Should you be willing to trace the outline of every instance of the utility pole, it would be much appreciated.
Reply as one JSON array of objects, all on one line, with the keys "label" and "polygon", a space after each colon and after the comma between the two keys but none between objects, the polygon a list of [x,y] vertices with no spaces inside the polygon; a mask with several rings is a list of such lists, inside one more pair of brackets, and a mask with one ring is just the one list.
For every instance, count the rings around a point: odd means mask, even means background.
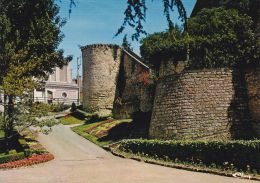
[{"label": "utility pole", "polygon": [[80,83],[80,76],[79,72],[81,64],[79,61],[80,59],[81,58],[77,57],[77,77],[78,91],[78,106],[80,103],[80,86],[81,88]]}]

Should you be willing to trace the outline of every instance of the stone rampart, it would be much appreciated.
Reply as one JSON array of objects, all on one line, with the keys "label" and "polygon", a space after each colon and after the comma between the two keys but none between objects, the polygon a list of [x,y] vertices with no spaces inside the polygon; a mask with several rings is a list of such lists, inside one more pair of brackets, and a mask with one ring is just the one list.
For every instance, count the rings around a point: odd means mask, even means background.
[{"label": "stone rampart", "polygon": [[253,121],[253,125],[258,137],[260,137],[260,66],[246,70],[246,78],[248,91],[249,107],[251,116]]},{"label": "stone rampart", "polygon": [[112,113],[113,103],[115,98],[115,94],[117,81],[117,76],[119,71],[120,59],[120,48],[116,45],[110,45],[96,44],[94,45],[90,45],[81,48],[82,52],[83,64],[83,107],[89,111],[96,112],[101,115],[108,115]]},{"label": "stone rampart", "polygon": [[157,85],[149,135],[153,138],[174,139],[225,139],[244,138],[249,132],[251,125],[248,114],[247,95],[247,91],[243,77],[239,72],[228,69],[216,69],[214,70],[185,70],[179,74],[166,75],[160,78]]}]

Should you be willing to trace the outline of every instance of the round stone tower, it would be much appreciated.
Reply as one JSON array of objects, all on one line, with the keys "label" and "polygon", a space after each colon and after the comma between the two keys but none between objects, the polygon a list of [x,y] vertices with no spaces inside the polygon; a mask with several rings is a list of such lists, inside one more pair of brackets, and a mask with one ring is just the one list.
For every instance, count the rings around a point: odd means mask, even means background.
[{"label": "round stone tower", "polygon": [[82,52],[83,64],[83,106],[86,110],[98,113],[101,117],[102,116],[108,115],[112,113],[113,103],[115,98],[117,77],[118,75],[120,63],[120,50],[119,46],[115,45],[101,44],[94,44],[92,45],[88,45],[81,48]]}]

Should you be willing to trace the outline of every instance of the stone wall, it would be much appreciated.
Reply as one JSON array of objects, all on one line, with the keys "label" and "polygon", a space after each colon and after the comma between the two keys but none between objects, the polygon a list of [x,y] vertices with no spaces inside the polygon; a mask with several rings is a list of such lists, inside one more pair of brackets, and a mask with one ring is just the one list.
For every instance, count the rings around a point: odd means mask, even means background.
[{"label": "stone wall", "polygon": [[130,118],[134,112],[140,111],[144,112],[148,112],[152,110],[153,102],[153,91],[151,91],[149,87],[144,86],[142,82],[138,79],[140,73],[145,72],[150,72],[149,68],[144,66],[135,60],[126,53],[122,52],[122,57],[120,69],[118,77],[117,86],[117,90],[113,110],[113,116],[116,118]]},{"label": "stone wall", "polygon": [[112,113],[113,104],[115,97],[117,77],[119,71],[120,59],[120,48],[116,45],[102,45],[95,44],[97,45],[90,45],[81,48],[82,52],[83,64],[83,106],[86,110],[97,112],[100,116],[107,115]]},{"label": "stone wall", "polygon": [[100,116],[113,114],[114,118],[130,118],[133,113],[139,111],[147,112],[152,110],[153,102],[153,93],[146,87],[141,84],[138,79],[138,75],[143,72],[149,72],[149,68],[139,61],[135,59],[137,57],[131,50],[127,51],[131,54],[128,54],[116,45],[89,45],[85,47],[82,47],[83,65],[83,106],[86,110],[98,113]]},{"label": "stone wall", "polygon": [[151,138],[176,139],[223,139],[244,138],[247,134],[251,134],[253,133],[248,131],[251,129],[251,124],[248,116],[249,114],[247,102],[247,91],[243,77],[239,72],[226,69],[219,69],[215,70],[202,70],[184,71],[179,74],[166,75],[159,79],[156,90],[153,112],[149,134]]},{"label": "stone wall", "polygon": [[248,91],[249,101],[249,106],[250,112],[253,122],[254,128],[256,132],[258,137],[260,137],[260,66],[257,66],[259,67],[248,69],[246,72],[246,78]]}]

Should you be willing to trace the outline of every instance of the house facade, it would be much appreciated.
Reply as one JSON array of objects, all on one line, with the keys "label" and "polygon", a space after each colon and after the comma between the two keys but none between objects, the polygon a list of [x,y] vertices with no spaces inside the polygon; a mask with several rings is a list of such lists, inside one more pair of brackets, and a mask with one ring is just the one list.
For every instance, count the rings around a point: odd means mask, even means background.
[{"label": "house facade", "polygon": [[79,103],[79,87],[77,83],[72,78],[72,71],[70,63],[62,68],[57,67],[54,71],[49,77],[44,86],[45,87],[39,88],[34,90],[34,101],[37,102],[56,103],[60,103],[71,104],[72,102]]}]

